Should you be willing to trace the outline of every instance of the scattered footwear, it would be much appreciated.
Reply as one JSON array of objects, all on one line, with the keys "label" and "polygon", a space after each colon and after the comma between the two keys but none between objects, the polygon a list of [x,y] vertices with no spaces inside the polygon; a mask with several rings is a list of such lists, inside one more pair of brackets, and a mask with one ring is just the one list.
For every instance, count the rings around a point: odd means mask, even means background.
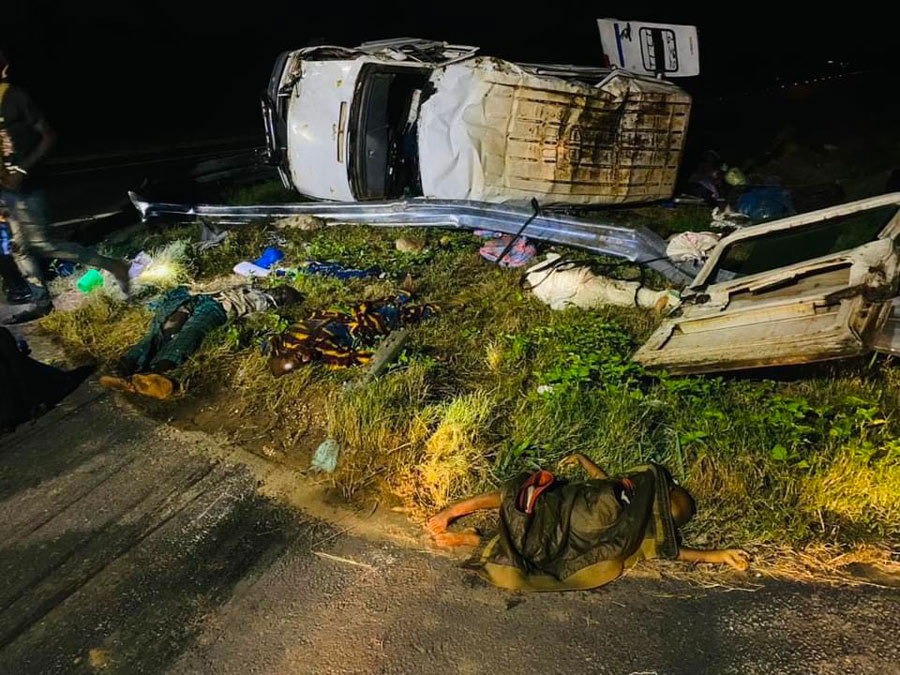
[{"label": "scattered footwear", "polygon": [[8,291],[6,296],[8,304],[14,304],[16,305],[29,303],[33,301],[34,295],[29,287],[26,285],[19,288],[12,289]]},{"label": "scattered footwear", "polygon": [[160,400],[165,400],[172,396],[175,389],[175,382],[171,379],[155,373],[140,373],[124,377],[112,375],[101,376],[99,380],[100,385],[106,388],[122,392],[138,394]]},{"label": "scattered footwear", "polygon": [[166,400],[173,394],[175,387],[175,382],[169,378],[155,373],[140,373],[132,376],[131,381],[136,392],[142,395],[160,400]]},{"label": "scattered footwear", "polygon": [[104,387],[118,391],[132,393],[136,393],[136,388],[129,378],[107,375],[99,377],[99,384]]}]

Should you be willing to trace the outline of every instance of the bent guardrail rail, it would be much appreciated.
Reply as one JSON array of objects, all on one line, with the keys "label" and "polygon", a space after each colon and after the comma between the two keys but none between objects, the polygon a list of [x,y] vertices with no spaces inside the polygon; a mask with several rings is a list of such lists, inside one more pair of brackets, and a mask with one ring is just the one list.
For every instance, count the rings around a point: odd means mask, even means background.
[{"label": "bent guardrail rail", "polygon": [[686,267],[676,265],[665,256],[666,241],[650,230],[641,226],[634,227],[606,224],[562,214],[541,211],[536,216],[530,208],[502,204],[449,200],[410,200],[354,203],[332,202],[304,202],[288,204],[240,206],[199,204],[150,203],[132,191],[129,196],[144,221],[169,218],[203,219],[229,224],[241,224],[300,215],[314,216],[334,224],[361,224],[379,227],[442,227],[473,230],[481,229],[517,235],[528,218],[533,218],[521,234],[532,239],[579,248],[593,253],[622,258],[637,264],[644,264],[657,271],[676,284],[688,284],[694,279],[695,272]]}]

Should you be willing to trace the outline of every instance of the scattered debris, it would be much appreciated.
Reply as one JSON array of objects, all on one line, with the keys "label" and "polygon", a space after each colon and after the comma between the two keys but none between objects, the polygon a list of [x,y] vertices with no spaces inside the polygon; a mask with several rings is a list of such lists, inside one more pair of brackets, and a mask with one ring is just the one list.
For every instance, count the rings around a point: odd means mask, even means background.
[{"label": "scattered debris", "polygon": [[401,252],[412,253],[418,253],[424,250],[426,243],[424,238],[416,237],[399,237],[395,242],[395,249]]},{"label": "scattered debris", "polygon": [[135,256],[130,265],[128,273],[130,279],[136,279],[152,262],[152,257],[144,251],[142,250]]},{"label": "scattered debris", "polygon": [[737,210],[745,215],[755,224],[788,217],[796,212],[790,191],[783,188],[773,187],[755,187],[742,194],[737,200]]},{"label": "scattered debris", "polygon": [[399,329],[391,332],[379,345],[375,352],[371,361],[364,382],[377,377],[383,373],[394,359],[399,355],[409,338],[409,331],[406,329]]},{"label": "scattered debris", "polygon": [[84,294],[88,294],[92,291],[103,286],[105,282],[102,274],[95,269],[90,269],[81,276],[76,284],[78,291]]},{"label": "scattered debris", "polygon": [[326,263],[314,261],[309,261],[297,271],[307,274],[312,274],[333,277],[343,280],[359,278],[365,278],[373,276],[381,276],[382,270],[377,266],[366,269],[351,268],[337,263],[330,262]]},{"label": "scattered debris", "polygon": [[712,250],[717,245],[721,235],[709,232],[682,232],[670,238],[666,251],[668,258],[674,262],[698,264],[704,262]]},{"label": "scattered debris", "polygon": [[[489,261],[496,262],[502,256],[499,265],[503,267],[513,268],[522,267],[532,261],[537,254],[535,246],[528,243],[527,237],[517,237],[513,243],[513,236],[500,233],[490,233],[491,237],[489,241],[479,249],[480,256]],[[509,251],[504,255],[505,251]]]},{"label": "scattered debris", "polygon": [[337,467],[339,455],[341,450],[340,446],[336,440],[332,438],[328,438],[321,443],[317,448],[315,452],[310,466],[311,470],[326,473],[333,473]]},{"label": "scattered debris", "polygon": [[285,258],[284,253],[278,248],[274,246],[270,246],[265,248],[261,256],[252,263],[257,267],[270,270],[274,264]]},{"label": "scattered debris", "polygon": [[587,267],[565,261],[559,254],[549,253],[544,260],[526,271],[527,288],[539,299],[555,310],[562,310],[570,306],[575,306],[588,309],[606,305],[651,308],[661,311],[671,309],[678,301],[678,294],[673,291],[653,291],[637,282],[612,279],[596,275]]},{"label": "scattered debris", "polygon": [[221,245],[229,235],[228,231],[220,230],[210,223],[203,222],[201,230],[200,241],[193,245],[196,252],[200,253]]},{"label": "scattered debris", "polygon": [[714,207],[712,211],[710,226],[716,228],[731,228],[738,229],[746,226],[750,224],[749,218],[744,214],[734,210],[728,204]]},{"label": "scattered debris", "polygon": [[233,272],[241,276],[250,277],[266,277],[270,275],[272,271],[266,268],[258,266],[254,263],[247,261],[243,261],[236,264],[233,269]]},{"label": "scattered debris", "polygon": [[74,274],[77,268],[77,263],[66,260],[57,260],[50,264],[50,269],[59,277],[63,278],[71,276]]}]

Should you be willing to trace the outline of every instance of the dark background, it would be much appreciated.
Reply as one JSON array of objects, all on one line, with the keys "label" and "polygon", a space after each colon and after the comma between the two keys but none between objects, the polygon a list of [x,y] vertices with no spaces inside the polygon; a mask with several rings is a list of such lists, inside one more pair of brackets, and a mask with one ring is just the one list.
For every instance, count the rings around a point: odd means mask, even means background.
[{"label": "dark background", "polygon": [[[800,14],[787,6],[724,3],[702,10],[624,3],[617,6],[549,0],[545,3],[471,6],[431,3],[245,2],[229,6],[224,3],[165,0],[63,2],[0,0],[0,47],[12,63],[11,79],[29,89],[60,134],[62,154],[116,151],[260,133],[258,99],[277,53],[320,39],[351,46],[365,40],[402,36],[426,37],[482,46],[483,52],[511,59],[598,64],[602,56],[595,18],[601,16],[698,24],[700,32],[702,76],[680,82],[696,96],[695,120],[720,121],[726,111],[706,103],[725,99],[738,110],[751,99],[754,119],[739,119],[740,124],[762,124],[766,109],[791,124],[819,124],[844,127],[891,107],[897,97],[896,76],[888,70],[895,64],[896,33],[887,9],[868,12],[855,6],[852,18],[829,11],[825,2]],[[863,87],[848,95],[838,93],[839,105],[790,106],[809,97],[802,87],[791,95],[779,91],[779,83],[799,81],[812,75],[846,74],[860,70],[886,77],[877,92]]]}]

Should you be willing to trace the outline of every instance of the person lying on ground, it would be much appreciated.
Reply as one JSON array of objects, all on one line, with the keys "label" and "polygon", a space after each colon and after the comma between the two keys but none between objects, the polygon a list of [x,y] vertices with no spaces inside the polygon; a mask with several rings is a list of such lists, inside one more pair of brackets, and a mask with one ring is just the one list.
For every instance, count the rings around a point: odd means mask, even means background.
[{"label": "person lying on ground", "polygon": [[137,393],[159,399],[167,399],[175,391],[176,381],[164,374],[182,365],[200,346],[207,335],[216,328],[230,321],[235,321],[250,314],[270,309],[299,303],[303,296],[295,289],[286,285],[264,290],[244,285],[211,294],[192,294],[182,286],[170,291],[160,300],[148,334],[142,341],[128,350],[120,359],[113,375],[107,375],[100,378],[101,385],[122,391]]},{"label": "person lying on ground", "polygon": [[85,378],[93,372],[92,367],[83,367],[67,372],[35,360],[29,357],[27,351],[23,351],[8,329],[0,327],[0,431],[10,431],[20,424],[36,417],[60,401],[78,387]]},{"label": "person lying on ground", "polygon": [[[0,51],[0,199],[9,210],[9,221],[16,246],[16,256],[19,267],[26,278],[39,289],[45,299],[49,296],[42,270],[35,258],[63,259],[109,270],[117,280],[123,292],[128,295],[130,286],[128,273],[129,267],[124,261],[102,256],[95,251],[74,242],[56,240],[51,236],[47,222],[46,196],[41,184],[41,173],[45,160],[56,143],[56,135],[42,113],[25,90],[8,82],[9,63]],[[33,298],[29,297],[21,299],[25,303]]]},{"label": "person lying on ground", "polygon": [[400,291],[395,295],[372,301],[358,303],[349,313],[331,310],[317,312],[307,319],[293,325],[271,340],[270,347],[269,368],[274,376],[279,377],[292,371],[303,365],[315,362],[323,363],[331,368],[342,368],[370,363],[374,352],[366,348],[379,336],[386,336],[392,331],[415,324],[437,313],[440,309],[431,303],[413,307],[409,302],[413,295],[407,291]]},{"label": "person lying on ground", "polygon": [[748,555],[739,549],[696,551],[680,545],[678,531],[694,516],[695,502],[685,489],[675,484],[668,471],[660,465],[648,463],[613,479],[583,454],[577,453],[564,458],[560,466],[579,464],[588,473],[589,481],[569,482],[543,470],[531,474],[523,473],[506,483],[502,489],[459,502],[432,517],[425,527],[440,547],[477,546],[481,538],[473,531],[454,533],[446,530],[452,521],[480,510],[499,509],[499,534],[486,545],[477,567],[482,575],[497,586],[508,589],[542,591],[591,589],[612,581],[640,559],[663,558],[692,562],[726,564],[738,570],[748,569]]}]

